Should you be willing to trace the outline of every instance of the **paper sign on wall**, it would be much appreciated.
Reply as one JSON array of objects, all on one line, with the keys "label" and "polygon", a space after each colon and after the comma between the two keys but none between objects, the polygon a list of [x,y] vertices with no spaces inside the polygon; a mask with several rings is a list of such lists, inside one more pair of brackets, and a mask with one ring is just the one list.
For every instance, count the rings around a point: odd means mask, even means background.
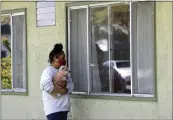
[{"label": "paper sign on wall", "polygon": [[45,26],[54,26],[55,24],[55,19],[56,21],[55,14],[55,2],[45,1],[43,2],[37,2],[37,6],[36,10],[37,8],[37,14],[36,12],[37,18],[37,25],[38,27]]}]

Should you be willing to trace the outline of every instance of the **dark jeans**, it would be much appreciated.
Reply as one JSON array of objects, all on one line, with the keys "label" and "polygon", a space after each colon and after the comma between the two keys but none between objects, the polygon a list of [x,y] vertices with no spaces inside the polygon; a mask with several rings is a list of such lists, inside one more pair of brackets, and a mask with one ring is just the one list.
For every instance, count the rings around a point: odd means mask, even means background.
[{"label": "dark jeans", "polygon": [[68,112],[66,111],[62,111],[64,112],[58,112],[50,114],[46,116],[48,120],[67,120],[67,116]]}]

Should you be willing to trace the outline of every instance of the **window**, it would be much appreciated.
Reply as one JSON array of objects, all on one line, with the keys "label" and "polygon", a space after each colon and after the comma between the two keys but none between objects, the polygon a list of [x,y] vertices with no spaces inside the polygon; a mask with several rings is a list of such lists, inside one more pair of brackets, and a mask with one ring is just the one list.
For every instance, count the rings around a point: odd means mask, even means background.
[{"label": "window", "polygon": [[26,32],[25,13],[25,9],[21,9],[17,10],[11,11],[6,11],[2,12],[1,19],[1,85],[2,91],[22,92],[26,92],[27,87],[26,84],[27,84],[26,81]]},{"label": "window", "polygon": [[69,62],[68,63],[75,86],[73,94],[104,95],[112,95],[143,96],[148,96],[153,97],[155,92],[155,88],[154,84],[155,82],[154,47],[154,2],[107,2],[109,3],[91,4],[80,6],[76,6],[70,5],[68,8],[68,57]]}]

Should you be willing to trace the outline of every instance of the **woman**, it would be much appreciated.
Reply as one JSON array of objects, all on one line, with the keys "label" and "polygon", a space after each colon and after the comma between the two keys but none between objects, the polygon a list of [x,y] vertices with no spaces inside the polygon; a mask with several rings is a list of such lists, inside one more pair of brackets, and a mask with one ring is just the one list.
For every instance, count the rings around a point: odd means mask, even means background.
[{"label": "woman", "polygon": [[[61,66],[66,64],[65,55],[63,51],[63,47],[62,44],[56,44],[51,52],[50,51],[49,57],[49,61],[51,65],[47,66],[44,70],[41,76],[40,89],[41,87],[42,93],[43,103],[44,107],[44,111],[46,116],[48,120],[67,120],[67,116],[68,112],[70,109],[70,100],[69,93],[72,92],[74,86],[72,80],[69,75],[67,82],[62,81],[61,84],[66,84],[66,87],[61,89],[55,87],[53,84],[52,80],[55,75],[60,67]],[[60,98],[58,95],[56,96],[53,95],[56,94],[61,94]]]}]

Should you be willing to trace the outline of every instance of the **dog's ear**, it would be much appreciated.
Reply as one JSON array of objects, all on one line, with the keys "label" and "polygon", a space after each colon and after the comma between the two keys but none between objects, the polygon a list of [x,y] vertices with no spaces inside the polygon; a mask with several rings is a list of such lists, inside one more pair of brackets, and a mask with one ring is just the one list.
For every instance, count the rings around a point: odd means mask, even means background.
[{"label": "dog's ear", "polygon": [[61,66],[59,69],[59,71],[64,71],[64,66]]}]

